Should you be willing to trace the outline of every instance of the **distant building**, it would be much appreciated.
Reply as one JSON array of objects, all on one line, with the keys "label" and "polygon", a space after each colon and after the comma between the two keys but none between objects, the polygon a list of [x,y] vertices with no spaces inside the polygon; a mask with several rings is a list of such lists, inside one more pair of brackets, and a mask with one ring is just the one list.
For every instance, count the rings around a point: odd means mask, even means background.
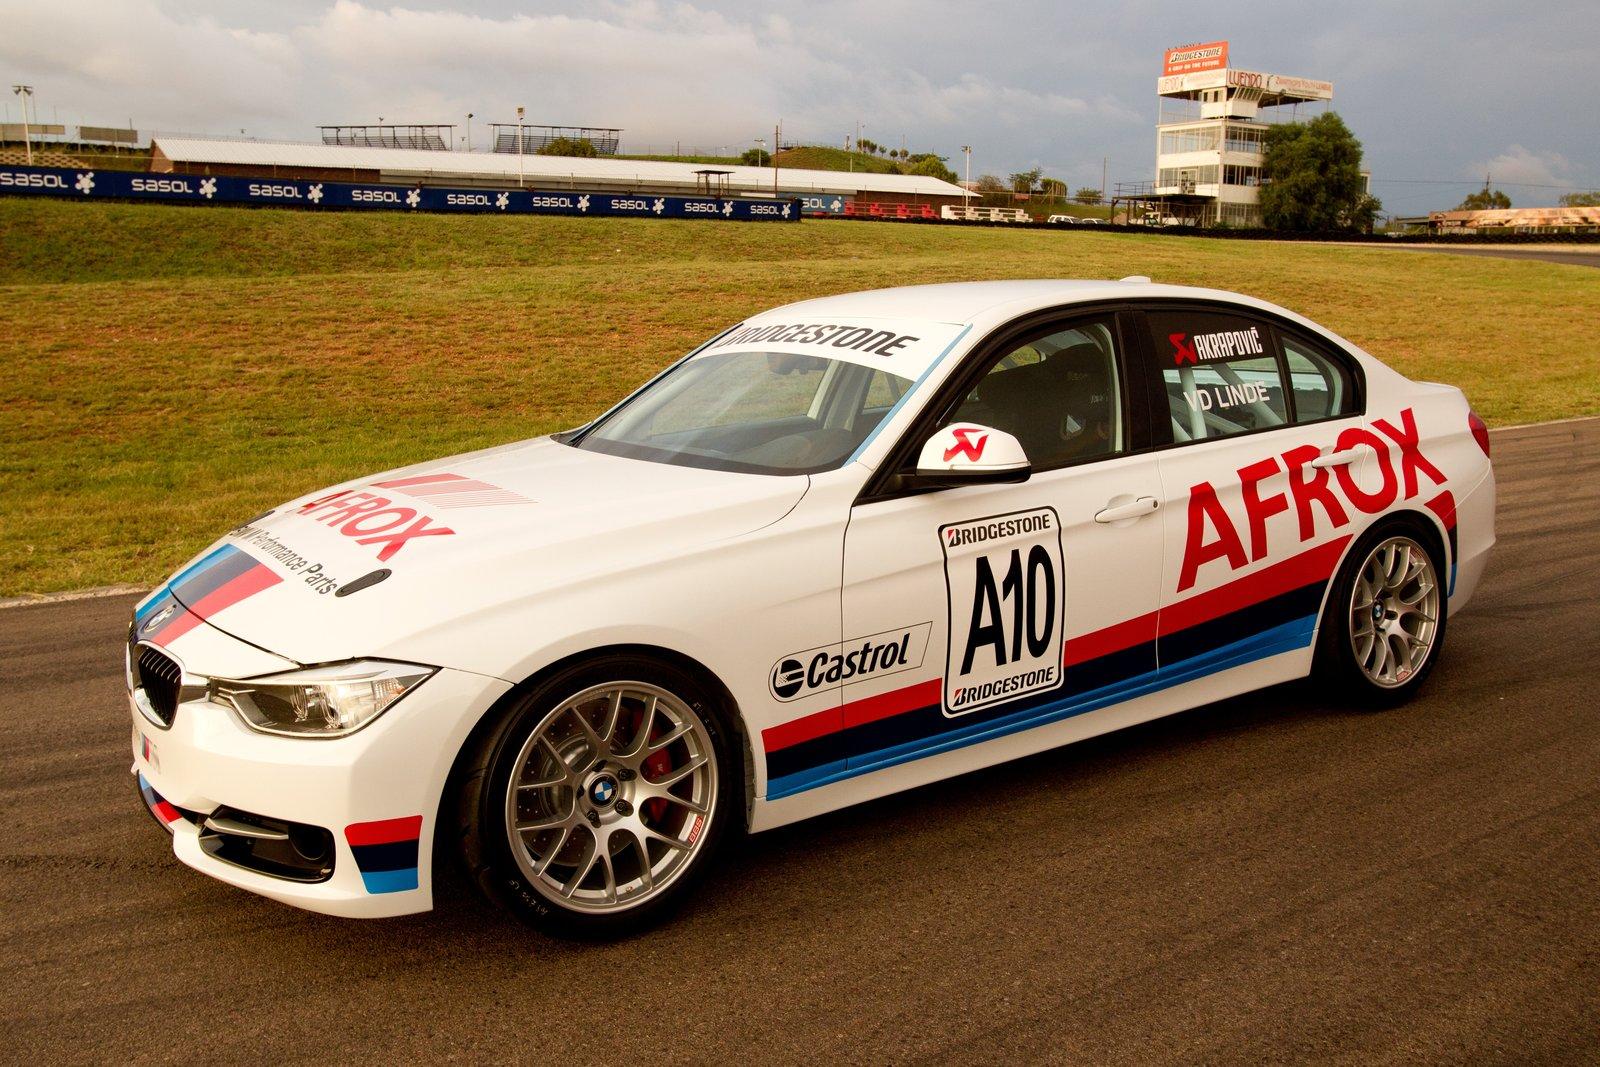
[{"label": "distant building", "polygon": [[964,189],[934,177],[733,165],[711,169],[693,163],[602,157],[569,157],[510,152],[460,152],[397,147],[172,137],[158,135],[152,139],[151,170],[185,174],[278,177],[312,180],[498,188],[575,189],[598,192],[685,195],[768,196],[799,197],[805,214],[883,214],[882,207],[915,207],[935,214],[944,205],[961,204],[967,199]]},{"label": "distant building", "polygon": [[1228,41],[1167,49],[1158,86],[1157,177],[1144,194],[1154,199],[1153,211],[1196,225],[1260,226],[1259,195],[1263,146],[1267,130],[1274,124],[1305,120],[1315,105],[1325,107],[1333,94],[1332,82],[1234,68],[1229,65]]},{"label": "distant building", "polygon": [[1442,234],[1455,233],[1558,233],[1563,232],[1586,233],[1600,232],[1600,207],[1534,207],[1524,208],[1444,211],[1431,213],[1426,220],[1428,228]]}]

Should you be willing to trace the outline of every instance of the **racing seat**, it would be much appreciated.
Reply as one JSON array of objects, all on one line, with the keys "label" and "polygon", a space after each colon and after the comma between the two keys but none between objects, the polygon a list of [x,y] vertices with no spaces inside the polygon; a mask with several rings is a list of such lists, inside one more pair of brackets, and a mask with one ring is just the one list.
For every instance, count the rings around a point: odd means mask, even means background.
[{"label": "racing seat", "polygon": [[[1110,450],[1110,387],[1106,356],[1094,343],[1080,343],[1049,354],[1038,361],[991,373],[980,383],[978,393],[989,425],[1016,436],[1033,466],[1050,466]],[[973,404],[963,405],[962,419],[983,421]]]}]

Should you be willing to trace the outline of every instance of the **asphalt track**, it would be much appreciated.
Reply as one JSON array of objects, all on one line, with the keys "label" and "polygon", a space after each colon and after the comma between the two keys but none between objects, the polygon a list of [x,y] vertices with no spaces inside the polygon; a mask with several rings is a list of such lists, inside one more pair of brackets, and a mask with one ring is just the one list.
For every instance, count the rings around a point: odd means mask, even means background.
[{"label": "asphalt track", "polygon": [[1145,1063],[1298,1059],[1563,1062],[1600,1057],[1600,505],[1600,420],[1496,433],[1501,540],[1474,608],[1453,621],[1442,663],[1417,702],[1381,715],[1330,706],[1303,684],[1254,695],[736,843],[695,908],[662,930],[599,948],[546,941],[459,895],[431,915],[369,923],[321,918],[243,894],[182,867],[132,793],[118,650],[130,599],[84,601],[1,611],[0,752],[0,1022],[8,1062],[460,1059],[541,1062],[996,1060],[1006,1057]]},{"label": "asphalt track", "polygon": [[1419,250],[1436,251],[1457,255],[1514,259],[1593,267],[1600,268],[1600,251],[1580,246],[1568,246],[1551,249],[1506,247],[1478,248],[1445,248],[1423,245],[1413,246]]}]

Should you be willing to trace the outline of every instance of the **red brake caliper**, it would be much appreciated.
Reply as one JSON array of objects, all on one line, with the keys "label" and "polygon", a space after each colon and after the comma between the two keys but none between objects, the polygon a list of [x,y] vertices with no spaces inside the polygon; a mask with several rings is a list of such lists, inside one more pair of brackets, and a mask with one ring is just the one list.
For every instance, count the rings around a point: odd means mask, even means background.
[{"label": "red brake caliper", "polygon": [[[642,765],[642,771],[647,779],[656,779],[672,769],[672,758],[667,748],[647,758]],[[668,807],[668,802],[658,797],[647,800],[641,809],[648,823],[658,826],[665,815]],[[653,725],[650,740],[655,741],[663,732]]]}]

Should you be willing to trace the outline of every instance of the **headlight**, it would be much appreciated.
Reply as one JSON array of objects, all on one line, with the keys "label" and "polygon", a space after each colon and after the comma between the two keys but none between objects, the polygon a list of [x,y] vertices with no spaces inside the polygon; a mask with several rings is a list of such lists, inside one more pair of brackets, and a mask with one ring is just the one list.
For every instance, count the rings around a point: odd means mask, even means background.
[{"label": "headlight", "polygon": [[208,695],[212,701],[234,708],[252,730],[289,736],[327,738],[345,736],[365,726],[436,671],[431,667],[371,660],[362,660],[245,680],[212,679]]}]

